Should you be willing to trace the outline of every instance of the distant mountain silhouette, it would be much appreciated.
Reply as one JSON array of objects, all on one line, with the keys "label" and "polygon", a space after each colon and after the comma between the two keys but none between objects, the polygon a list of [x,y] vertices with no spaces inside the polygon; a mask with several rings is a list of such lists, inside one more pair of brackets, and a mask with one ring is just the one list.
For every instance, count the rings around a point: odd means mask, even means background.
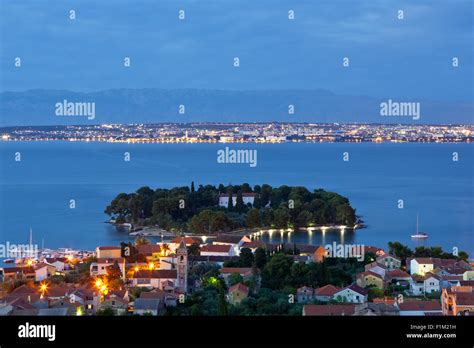
[{"label": "distant mountain silhouette", "polygon": [[[396,102],[421,102],[421,117],[418,121],[408,117],[380,117],[380,104],[390,98],[377,98],[366,96],[338,95],[326,90],[264,90],[242,91],[185,89],[170,90],[156,89],[113,89],[87,93],[62,90],[30,90],[22,92],[0,92],[0,126],[54,125],[124,123],[195,122],[217,121],[222,122],[263,122],[268,121],[291,122],[328,122],[407,123],[444,124],[455,123],[473,123],[474,107],[472,102],[460,103],[417,100],[403,100],[392,98]],[[55,105],[64,101],[72,102],[95,102],[96,119],[90,120],[85,117],[60,117],[55,115]],[[288,107],[291,103],[296,108],[293,115],[288,114]],[[185,115],[179,113],[179,105],[185,105]]]}]

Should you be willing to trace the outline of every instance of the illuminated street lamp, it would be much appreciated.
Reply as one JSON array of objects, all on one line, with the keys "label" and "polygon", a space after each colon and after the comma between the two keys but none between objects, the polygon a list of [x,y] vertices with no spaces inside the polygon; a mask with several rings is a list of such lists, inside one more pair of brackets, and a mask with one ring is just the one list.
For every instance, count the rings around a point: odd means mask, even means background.
[{"label": "illuminated street lamp", "polygon": [[45,283],[41,283],[39,288],[41,293],[40,299],[41,298],[43,298],[48,288],[47,284]]}]

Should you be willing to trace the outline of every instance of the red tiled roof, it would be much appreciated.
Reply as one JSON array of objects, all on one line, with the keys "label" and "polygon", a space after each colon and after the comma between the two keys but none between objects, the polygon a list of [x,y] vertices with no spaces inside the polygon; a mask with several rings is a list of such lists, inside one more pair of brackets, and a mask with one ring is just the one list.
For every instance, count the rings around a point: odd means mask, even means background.
[{"label": "red tiled roof", "polygon": [[386,265],[380,264],[376,261],[373,262],[365,265],[364,268],[367,272],[368,271],[373,268],[378,267],[379,267],[386,270],[387,268],[384,266]]},{"label": "red tiled roof", "polygon": [[138,270],[140,271],[134,273],[132,278],[144,278],[163,279],[176,279],[177,277],[177,271],[175,270]]},{"label": "red tiled roof", "polygon": [[457,305],[468,306],[474,306],[474,293],[469,293],[457,292],[455,295],[455,301]]},{"label": "red tiled roof", "polygon": [[366,272],[362,272],[358,274],[357,273],[357,278],[361,277],[370,276],[368,275],[376,277],[382,280],[383,280],[383,278],[380,274],[370,271],[364,271]]},{"label": "red tiled roof", "polygon": [[441,310],[441,305],[439,302],[434,300],[430,301],[419,301],[413,300],[415,301],[405,301],[401,303],[398,304],[398,306],[401,311],[428,311]]},{"label": "red tiled roof", "polygon": [[248,294],[249,290],[249,288],[245,285],[241,283],[238,283],[230,287],[228,291],[231,293],[231,292],[238,291],[242,292],[246,294]]},{"label": "red tiled roof", "polygon": [[57,268],[53,265],[52,265],[44,263],[40,263],[35,266],[35,270],[39,270],[40,269],[48,266],[50,267]]},{"label": "red tiled roof", "polygon": [[68,261],[67,258],[45,258],[46,262],[51,264],[58,261],[61,262],[66,263]]},{"label": "red tiled roof", "polygon": [[397,256],[390,254],[385,254],[380,256],[379,257],[378,255],[377,260],[384,259],[388,257],[394,258],[395,259],[399,261],[401,261],[400,258],[397,257]]},{"label": "red tiled roof", "polygon": [[382,255],[386,253],[385,252],[383,248],[381,248],[373,246],[367,246],[367,244],[364,248],[365,253],[371,253],[376,254],[378,253]]},{"label": "red tiled roof", "polygon": [[224,267],[220,269],[219,268],[219,272],[223,274],[237,273],[245,275],[253,273],[252,272],[252,268],[244,267],[238,268],[240,267]]},{"label": "red tiled roof", "polygon": [[315,289],[315,295],[318,296],[332,296],[337,292],[341,290],[333,285],[329,284],[322,287]]},{"label": "red tiled roof", "polygon": [[72,291],[73,289],[69,287],[65,286],[56,286],[54,287],[48,288],[48,290],[46,292],[46,296],[49,297],[62,297],[66,296],[67,293]]},{"label": "red tiled roof", "polygon": [[200,239],[194,237],[190,237],[186,236],[188,237],[178,237],[172,240],[170,243],[177,244],[179,244],[184,238],[184,242],[186,245],[199,244],[201,243]]},{"label": "red tiled roof", "polygon": [[28,286],[24,284],[14,289],[9,295],[24,294],[31,294],[36,293],[37,290]]},{"label": "red tiled roof", "polygon": [[406,272],[400,269],[395,269],[393,270],[388,272],[388,276],[391,278],[410,278],[410,275]]},{"label": "red tiled roof", "polygon": [[20,273],[18,272],[27,273],[34,273],[35,271],[33,267],[8,267],[4,268],[4,274],[15,273]]},{"label": "red tiled roof", "polygon": [[307,316],[335,316],[350,315],[354,315],[356,306],[355,304],[338,304],[334,305],[305,305],[303,308],[304,314]]},{"label": "red tiled roof", "polygon": [[396,302],[396,300],[392,298],[384,297],[386,298],[374,298],[373,301],[375,303],[384,303],[392,305]]},{"label": "red tiled roof", "polygon": [[120,250],[120,247],[114,246],[99,246],[98,249],[101,250]]},{"label": "red tiled roof", "polygon": [[164,299],[166,294],[164,291],[157,289],[153,290],[155,291],[147,292],[143,292],[140,294],[140,298],[149,299],[160,299],[162,302]]},{"label": "red tiled roof", "polygon": [[232,246],[230,245],[206,245],[202,247],[201,248],[201,252],[228,252],[231,250]]},{"label": "red tiled roof", "polygon": [[368,290],[360,287],[361,286],[355,285],[357,284],[353,284],[341,290],[348,289],[349,289],[358,293],[362,295],[366,295],[368,294]]},{"label": "red tiled roof", "polygon": [[136,247],[138,252],[142,254],[150,254],[157,253],[161,252],[161,246],[157,244],[143,244]]}]

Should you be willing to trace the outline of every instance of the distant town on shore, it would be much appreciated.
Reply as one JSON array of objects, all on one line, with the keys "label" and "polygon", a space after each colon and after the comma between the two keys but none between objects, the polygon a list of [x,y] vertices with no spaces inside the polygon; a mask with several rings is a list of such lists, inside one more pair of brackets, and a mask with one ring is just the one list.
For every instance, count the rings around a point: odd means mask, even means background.
[{"label": "distant town on shore", "polygon": [[56,126],[28,126],[6,127],[0,128],[0,141],[53,141],[57,140],[78,141],[141,143],[262,143],[307,142],[311,143],[328,142],[401,142],[444,143],[470,143],[473,139],[474,126],[470,124],[447,124],[443,125],[413,124],[315,123],[287,123],[275,122],[253,123],[224,123],[209,122],[205,123],[164,123],[142,124],[107,124]]}]

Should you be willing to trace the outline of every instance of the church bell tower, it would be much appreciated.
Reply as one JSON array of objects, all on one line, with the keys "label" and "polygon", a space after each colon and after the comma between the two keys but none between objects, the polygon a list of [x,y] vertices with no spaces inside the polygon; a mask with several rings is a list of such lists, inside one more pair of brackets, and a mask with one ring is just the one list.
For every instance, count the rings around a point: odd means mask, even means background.
[{"label": "church bell tower", "polygon": [[187,291],[187,278],[188,258],[188,254],[185,242],[183,237],[180,242],[179,246],[176,251],[177,257],[177,285],[180,290],[186,293]]}]

